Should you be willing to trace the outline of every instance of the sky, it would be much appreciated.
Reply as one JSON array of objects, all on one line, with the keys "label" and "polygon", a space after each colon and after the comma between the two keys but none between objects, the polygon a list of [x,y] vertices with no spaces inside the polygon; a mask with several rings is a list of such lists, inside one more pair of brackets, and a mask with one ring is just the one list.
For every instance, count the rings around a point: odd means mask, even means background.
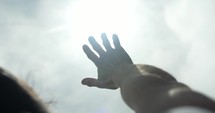
[{"label": "sky", "polygon": [[215,50],[215,31],[214,33],[215,25],[215,1],[213,0],[90,0],[0,0],[0,65],[15,74],[16,76],[25,80],[32,86],[45,102],[53,99],[54,103],[50,105],[50,109],[57,113],[66,113],[70,112],[79,113],[135,113],[126,106],[121,97],[119,90],[111,90],[91,88],[81,85],[81,80],[86,77],[97,77],[97,70],[93,63],[87,58],[82,49],[82,44],[89,44],[87,40],[89,36],[94,36],[100,42],[100,34],[106,32],[111,41],[111,34],[116,33],[119,37],[122,45],[127,51],[135,63],[142,64],[150,64],[161,68],[169,72],[179,81],[186,84],[195,90],[215,99],[215,86],[214,82],[215,78]]}]

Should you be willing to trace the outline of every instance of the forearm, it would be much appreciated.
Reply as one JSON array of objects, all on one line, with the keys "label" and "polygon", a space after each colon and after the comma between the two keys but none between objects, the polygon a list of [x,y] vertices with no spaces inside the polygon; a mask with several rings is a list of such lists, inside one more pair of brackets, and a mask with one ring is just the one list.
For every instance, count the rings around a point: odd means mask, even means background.
[{"label": "forearm", "polygon": [[149,113],[159,113],[160,111],[164,111],[169,107],[170,103],[168,100],[170,100],[168,96],[168,80],[171,82],[177,82],[173,79],[168,79],[172,77],[167,78],[166,76],[164,80],[161,76],[160,76],[150,73],[145,70],[144,70],[137,65],[121,65],[119,69],[114,82],[119,85],[122,97],[126,104],[137,113],[144,113],[142,112]]},{"label": "forearm", "polygon": [[[125,78],[124,82],[123,80],[122,83],[120,85],[120,89],[121,95],[126,104],[132,109],[135,110],[136,108],[136,104],[135,99],[136,101],[135,97],[136,99],[133,89],[135,84],[132,84],[136,81],[134,79],[137,77],[127,77],[129,78]],[[139,98],[138,96],[137,98]]]},{"label": "forearm", "polygon": [[[160,107],[159,105],[155,105],[158,98],[156,97],[159,92],[157,89],[157,85],[158,86],[165,84],[165,80],[159,79],[159,76],[153,75],[148,75],[149,73],[141,68],[140,67],[139,69],[140,65],[132,65],[124,64],[125,65],[121,65],[118,70],[114,79],[115,84],[118,84],[120,88],[122,97],[126,104],[135,111],[139,111],[143,109],[144,111],[145,112],[150,113],[150,110],[154,109],[151,107],[156,107],[156,106]],[[141,66],[145,66],[143,65],[141,65]]]},{"label": "forearm", "polygon": [[165,82],[153,77],[137,76],[138,77],[129,78],[125,79],[122,83],[120,87],[121,94],[123,99],[128,106],[136,112],[138,113],[140,112],[153,113],[157,113],[160,111],[164,111],[167,107],[168,109],[168,102],[169,98],[165,92],[166,92],[166,88],[164,87],[159,87],[166,84]]},{"label": "forearm", "polygon": [[113,80],[115,84],[120,85],[123,80],[128,77],[132,77],[145,76],[149,76],[159,78],[167,82],[177,82],[175,78],[167,72],[161,69],[154,66],[142,64],[128,64],[124,63],[119,66],[117,70],[113,76]]},{"label": "forearm", "polygon": [[[126,104],[132,109],[136,112],[159,113],[159,112],[168,110],[172,108],[184,106],[193,106],[200,107],[214,111],[215,111],[215,105],[214,101],[205,96],[195,92],[190,89],[190,88],[183,84],[178,82],[170,77],[167,79],[160,78],[159,76],[151,75],[147,75],[147,72],[141,72],[140,74],[140,70],[131,69],[136,65],[125,65],[120,67],[119,69],[121,73],[117,73],[120,74],[125,74],[123,75],[118,76],[118,81],[114,80],[119,84],[121,92],[122,97]],[[120,79],[119,80],[120,77],[125,77]],[[124,72],[122,71],[124,68]]]}]

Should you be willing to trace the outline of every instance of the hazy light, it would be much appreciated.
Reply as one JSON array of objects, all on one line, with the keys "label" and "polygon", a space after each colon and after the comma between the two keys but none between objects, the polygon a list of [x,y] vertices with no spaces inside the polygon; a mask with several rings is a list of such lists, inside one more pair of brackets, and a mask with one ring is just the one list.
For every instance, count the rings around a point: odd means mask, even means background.
[{"label": "hazy light", "polygon": [[129,5],[128,1],[124,0],[79,0],[75,2],[73,2],[72,6],[69,11],[68,9],[68,16],[70,23],[71,35],[77,37],[88,37],[89,35],[98,36],[103,32],[112,34],[113,33],[122,34],[126,34],[128,29],[129,13],[129,9],[128,5]]}]

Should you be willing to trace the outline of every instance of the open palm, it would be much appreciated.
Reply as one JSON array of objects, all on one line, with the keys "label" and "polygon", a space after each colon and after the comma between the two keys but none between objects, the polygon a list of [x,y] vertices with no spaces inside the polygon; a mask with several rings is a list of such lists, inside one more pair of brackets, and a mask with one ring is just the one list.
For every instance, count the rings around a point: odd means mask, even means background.
[{"label": "open palm", "polygon": [[113,38],[113,43],[115,47],[116,48],[112,48],[110,43],[108,39],[107,38],[106,34],[102,34],[101,37],[103,42],[104,48],[105,46],[106,51],[102,49],[102,48],[98,43],[93,37],[89,37],[89,41],[93,48],[99,55],[99,58],[87,45],[83,45],[83,49],[85,53],[92,62],[97,66],[98,70],[98,77],[97,79],[93,78],[86,78],[82,80],[82,84],[90,86],[93,86],[101,88],[114,89],[118,88],[118,86],[116,86],[112,80],[113,73],[117,70],[119,66],[126,63],[129,64],[133,64],[132,60],[131,59],[127,53],[121,46],[118,37],[114,33]]}]

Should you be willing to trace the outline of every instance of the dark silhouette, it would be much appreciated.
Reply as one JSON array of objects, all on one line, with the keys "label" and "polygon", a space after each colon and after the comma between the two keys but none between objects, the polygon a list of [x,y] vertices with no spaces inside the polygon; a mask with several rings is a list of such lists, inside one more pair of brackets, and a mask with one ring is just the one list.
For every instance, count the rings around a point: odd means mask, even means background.
[{"label": "dark silhouette", "polygon": [[20,79],[15,78],[15,76],[4,69],[0,67],[0,91],[1,89],[0,96],[0,113],[49,113],[49,111],[45,105],[39,98],[37,95],[30,86],[28,86],[25,82],[20,80]]},{"label": "dark silhouette", "polygon": [[215,102],[209,98],[199,93],[194,91],[184,84],[179,82],[172,76],[168,73],[163,70],[153,66],[141,64],[134,64],[129,56],[125,50],[121,46],[117,35],[113,34],[113,43],[116,48],[112,48],[105,34],[102,34],[101,37],[106,51],[102,49],[102,48],[96,41],[93,37],[89,37],[89,41],[93,48],[99,55],[98,57],[87,45],[83,45],[83,50],[90,60],[97,66],[98,70],[98,79],[92,78],[86,78],[82,80],[82,84],[86,85],[91,87],[92,86],[100,88],[115,89],[120,88],[122,97],[126,104],[137,113],[161,113],[176,107],[189,106],[199,107],[213,111],[215,111]]}]

